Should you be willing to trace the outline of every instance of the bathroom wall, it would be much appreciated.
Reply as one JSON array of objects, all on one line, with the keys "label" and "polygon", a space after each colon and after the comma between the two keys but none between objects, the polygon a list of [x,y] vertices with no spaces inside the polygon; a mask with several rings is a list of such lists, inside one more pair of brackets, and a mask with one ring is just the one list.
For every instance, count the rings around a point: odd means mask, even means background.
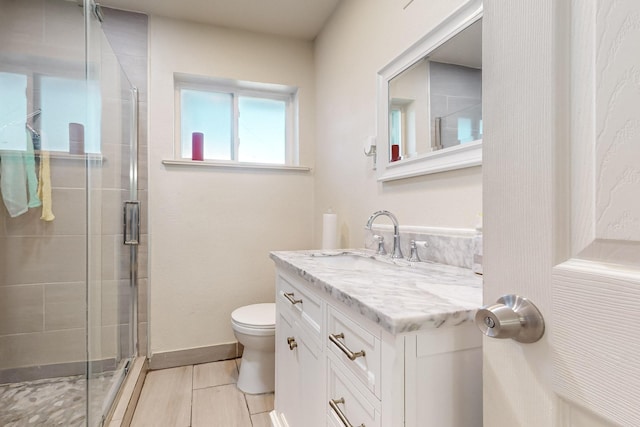
[{"label": "bathroom wall", "polygon": [[[407,1],[369,0],[349,0],[342,3],[316,40],[315,47],[317,108],[316,157],[315,161],[314,246],[320,246],[322,231],[322,214],[331,206],[338,216],[341,247],[362,247],[365,239],[364,225],[369,215],[377,209],[388,209],[397,215],[401,225],[419,225],[435,227],[474,228],[478,220],[477,215],[482,212],[481,191],[481,168],[477,167],[407,179],[382,184],[377,182],[372,159],[363,155],[363,148],[366,138],[377,134],[376,122],[377,108],[377,72],[462,4],[462,0]],[[383,224],[387,219],[379,218]]]},{"label": "bathroom wall", "polygon": [[300,164],[314,168],[315,98],[313,49],[311,42],[234,30],[151,16],[149,38],[150,77],[149,82],[149,135],[150,281],[150,349],[153,363],[169,353],[198,347],[212,357],[218,347],[231,347],[228,357],[235,356],[235,338],[229,323],[232,310],[245,304],[274,301],[274,266],[268,255],[270,250],[303,249],[312,245],[313,172],[216,168],[197,166],[166,166],[161,162],[174,157],[174,72],[188,74],[299,86]]}]

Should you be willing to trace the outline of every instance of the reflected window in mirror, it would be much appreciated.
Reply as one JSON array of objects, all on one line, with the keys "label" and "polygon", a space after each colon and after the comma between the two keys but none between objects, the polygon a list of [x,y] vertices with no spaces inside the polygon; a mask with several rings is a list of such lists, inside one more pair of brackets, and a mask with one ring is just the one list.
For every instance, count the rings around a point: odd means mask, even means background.
[{"label": "reflected window in mirror", "polygon": [[[428,60],[423,59],[410,67],[399,76],[389,81],[390,105],[390,130],[397,131],[395,126],[399,125],[400,138],[390,133],[390,143],[393,147],[394,143],[398,145],[399,155],[394,159],[393,152],[395,151],[392,147],[390,160],[394,161],[414,157],[420,153],[428,151],[429,139],[429,125],[428,121],[429,103],[428,78]],[[394,119],[400,123],[394,123]]]},{"label": "reflected window in mirror", "polygon": [[390,161],[395,161],[400,160],[400,153],[404,151],[404,138],[403,138],[405,131],[404,119],[406,114],[400,106],[392,104],[390,114],[390,143],[392,148]]}]

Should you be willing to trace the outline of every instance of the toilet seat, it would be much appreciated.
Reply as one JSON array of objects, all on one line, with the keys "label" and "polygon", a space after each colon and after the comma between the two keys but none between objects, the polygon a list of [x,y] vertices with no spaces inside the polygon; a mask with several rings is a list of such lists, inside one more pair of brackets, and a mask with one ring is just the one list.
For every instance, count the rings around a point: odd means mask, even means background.
[{"label": "toilet seat", "polygon": [[242,330],[248,330],[252,331],[259,330],[275,330],[275,320],[276,316],[275,311],[275,303],[264,303],[262,304],[254,304],[238,308],[232,312],[231,316],[232,324],[241,332],[245,332]]},{"label": "toilet seat", "polygon": [[235,332],[249,336],[275,336],[275,326],[271,328],[261,328],[249,327],[239,324],[232,320],[232,327]]}]

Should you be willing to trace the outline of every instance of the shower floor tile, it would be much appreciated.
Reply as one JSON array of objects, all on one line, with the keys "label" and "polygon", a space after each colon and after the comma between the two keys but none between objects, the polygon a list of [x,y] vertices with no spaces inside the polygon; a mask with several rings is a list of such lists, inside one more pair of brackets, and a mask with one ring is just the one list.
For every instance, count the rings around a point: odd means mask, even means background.
[{"label": "shower floor tile", "polygon": [[48,425],[53,426],[82,426],[86,421],[85,407],[86,403],[86,379],[82,376],[74,376],[0,385],[0,425],[7,427]]},{"label": "shower floor tile", "polygon": [[[84,375],[64,377],[0,385],[0,426],[7,427],[30,426],[56,426],[73,427],[86,425],[86,379]],[[92,383],[91,392],[91,399],[101,406],[111,385],[111,373],[103,374]],[[96,407],[94,412],[101,409]]]}]

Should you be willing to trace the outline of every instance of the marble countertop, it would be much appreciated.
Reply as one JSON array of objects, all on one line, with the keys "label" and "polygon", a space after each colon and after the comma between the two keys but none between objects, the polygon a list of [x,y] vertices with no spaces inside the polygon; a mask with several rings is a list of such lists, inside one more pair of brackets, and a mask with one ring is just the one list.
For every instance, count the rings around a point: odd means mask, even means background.
[{"label": "marble countertop", "polygon": [[476,311],[482,304],[482,277],[468,269],[442,264],[424,262],[412,263],[405,260],[393,260],[387,256],[378,256],[372,251],[364,249],[340,250],[275,251],[270,254],[276,265],[306,280],[313,287],[339,301],[378,324],[392,334],[459,325],[473,320]]}]

